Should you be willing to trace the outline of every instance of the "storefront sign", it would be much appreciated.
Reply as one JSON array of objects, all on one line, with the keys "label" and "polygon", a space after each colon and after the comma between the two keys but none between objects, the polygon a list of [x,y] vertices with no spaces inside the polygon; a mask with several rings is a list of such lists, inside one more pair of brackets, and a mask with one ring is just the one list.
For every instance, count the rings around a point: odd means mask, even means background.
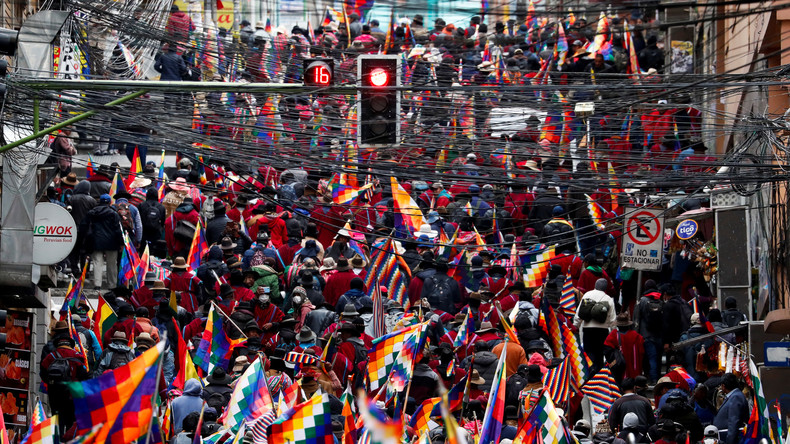
[{"label": "storefront sign", "polygon": [[625,231],[622,246],[622,266],[626,268],[651,271],[660,270],[663,256],[663,236],[664,226],[663,211],[659,209],[649,209],[628,207],[624,216],[626,222],[624,227]]},{"label": "storefront sign", "polygon": [[676,229],[676,236],[682,240],[687,240],[693,237],[697,233],[698,229],[698,225],[696,221],[690,219],[680,222]]},{"label": "storefront sign", "polygon": [[28,406],[30,399],[29,389],[31,366],[31,345],[33,314],[28,312],[8,310],[5,326],[0,324],[0,333],[6,333],[6,346],[0,353],[0,407],[2,407],[3,417],[9,433],[9,442],[17,442],[21,438],[29,425]]},{"label": "storefront sign", "polygon": [[75,245],[77,238],[77,226],[71,214],[64,208],[56,204],[48,203],[39,203],[35,210],[35,223],[33,237],[33,263],[40,265],[51,265],[60,262],[70,254]]}]

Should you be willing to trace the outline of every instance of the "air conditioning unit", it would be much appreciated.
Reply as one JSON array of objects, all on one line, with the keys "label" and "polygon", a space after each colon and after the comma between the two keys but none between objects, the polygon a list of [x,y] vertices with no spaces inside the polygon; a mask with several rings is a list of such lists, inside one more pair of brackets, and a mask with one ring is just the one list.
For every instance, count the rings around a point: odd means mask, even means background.
[{"label": "air conditioning unit", "polygon": [[726,187],[716,188],[710,192],[710,198],[711,208],[719,208],[741,206],[745,206],[749,204],[749,199],[747,196],[743,196],[734,191],[730,186],[724,186]]}]

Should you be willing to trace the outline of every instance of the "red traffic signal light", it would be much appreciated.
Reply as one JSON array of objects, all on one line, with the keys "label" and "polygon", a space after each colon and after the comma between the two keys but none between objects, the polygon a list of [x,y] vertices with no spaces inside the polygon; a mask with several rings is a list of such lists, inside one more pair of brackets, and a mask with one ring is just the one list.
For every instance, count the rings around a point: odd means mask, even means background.
[{"label": "red traffic signal light", "polygon": [[400,84],[400,58],[396,55],[360,55],[358,59],[358,77],[361,88],[357,95],[358,107],[358,142],[361,147],[384,146],[398,144],[400,132],[400,93],[397,88]]},{"label": "red traffic signal light", "polygon": [[334,61],[331,59],[307,59],[303,61],[303,70],[304,74],[303,79],[303,84],[306,86],[315,86],[322,87],[329,86],[334,84]]}]

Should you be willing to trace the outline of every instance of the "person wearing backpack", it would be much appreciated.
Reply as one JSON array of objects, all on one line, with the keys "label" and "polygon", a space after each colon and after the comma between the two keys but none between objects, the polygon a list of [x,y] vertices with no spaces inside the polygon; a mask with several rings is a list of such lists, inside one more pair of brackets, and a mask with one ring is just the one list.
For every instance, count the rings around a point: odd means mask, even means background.
[{"label": "person wearing backpack", "polygon": [[114,370],[127,364],[135,358],[135,354],[128,344],[129,342],[126,334],[122,331],[117,331],[112,335],[112,340],[103,352],[98,364],[93,372],[93,376],[97,377],[109,370]]},{"label": "person wearing backpack", "polygon": [[207,405],[214,408],[220,414],[230,401],[233,390],[229,384],[234,380],[231,376],[227,374],[224,368],[218,366],[213,369],[211,374],[206,378],[207,384],[204,388],[202,394],[202,398],[206,401]]},{"label": "person wearing backpack", "polygon": [[644,339],[644,346],[646,358],[648,366],[647,372],[651,385],[655,384],[660,376],[661,357],[663,352],[662,339],[664,302],[661,293],[658,289],[656,283],[652,279],[648,279],[645,283],[645,288],[641,297],[634,310],[635,329]]},{"label": "person wearing backpack", "polygon": [[584,350],[593,362],[592,374],[601,369],[604,363],[604,353],[603,344],[609,332],[615,321],[615,307],[613,299],[605,292],[610,282],[601,277],[595,284],[595,289],[584,293],[578,306],[574,320],[574,324],[580,331]]},{"label": "person wearing backpack", "polygon": [[668,354],[671,345],[679,341],[682,334],[691,327],[690,318],[693,313],[693,309],[677,292],[673,284],[665,284],[659,287],[665,302],[663,312],[662,340],[664,348],[664,352]]},{"label": "person wearing backpack", "polygon": [[339,298],[335,308],[336,313],[341,314],[347,304],[353,304],[357,311],[365,307],[370,308],[374,306],[371,298],[364,293],[364,283],[361,278],[355,277],[350,282],[350,289]]},{"label": "person wearing backpack", "polygon": [[421,299],[427,299],[431,306],[447,313],[454,314],[458,311],[457,307],[461,301],[461,290],[457,281],[448,275],[448,265],[445,259],[441,258],[437,261],[436,268],[436,273],[426,279],[423,285],[421,295]]},{"label": "person wearing backpack", "polygon": [[114,207],[121,218],[121,224],[124,230],[141,253],[143,251],[139,248],[143,233],[143,226],[138,208],[131,204],[129,200],[132,196],[127,192],[123,191],[114,195],[115,203]]},{"label": "person wearing backpack", "polygon": [[80,315],[76,313],[72,315],[72,323],[80,338],[80,341],[86,353],[89,368],[94,368],[99,357],[102,353],[102,347],[94,332],[89,329],[84,327]]},{"label": "person wearing backpack", "polygon": [[45,356],[40,365],[40,372],[42,380],[47,386],[49,402],[53,415],[57,413],[59,420],[59,426],[61,435],[73,425],[76,420],[74,407],[70,391],[64,383],[74,381],[81,381],[88,378],[88,372],[84,365],[85,357],[74,349],[75,343],[69,334],[69,330],[66,321],[58,321],[53,330],[54,335],[52,342],[55,349]]},{"label": "person wearing backpack", "polygon": [[342,322],[338,329],[338,337],[340,340],[338,348],[338,353],[342,353],[351,365],[350,374],[354,374],[354,380],[358,383],[364,380],[363,373],[366,370],[368,357],[368,350],[361,336],[363,332],[351,322]]},{"label": "person wearing backpack", "polygon": [[180,256],[187,257],[193,236],[199,221],[199,215],[195,208],[191,197],[185,197],[181,204],[175,209],[173,213],[165,222],[165,237],[168,249],[168,253],[171,257]]},{"label": "person wearing backpack", "polygon": [[730,296],[725,299],[725,309],[722,313],[722,321],[729,327],[737,326],[741,321],[747,321],[746,315],[739,311],[737,307],[737,301],[734,297]]},{"label": "person wearing backpack", "polygon": [[139,210],[142,226],[142,245],[149,245],[151,254],[157,257],[164,258],[166,255],[166,250],[162,241],[164,240],[164,226],[166,218],[166,212],[165,207],[158,201],[158,192],[155,188],[151,188],[146,191],[146,200],[139,206]]},{"label": "person wearing backpack", "polygon": [[123,244],[123,236],[120,223],[120,216],[111,208],[111,197],[107,194],[102,194],[99,200],[99,204],[88,212],[81,224],[79,230],[79,237],[83,251],[91,255],[93,270],[94,285],[96,289],[102,288],[103,274],[106,261],[108,287],[113,288],[117,287],[118,269],[118,253]]}]

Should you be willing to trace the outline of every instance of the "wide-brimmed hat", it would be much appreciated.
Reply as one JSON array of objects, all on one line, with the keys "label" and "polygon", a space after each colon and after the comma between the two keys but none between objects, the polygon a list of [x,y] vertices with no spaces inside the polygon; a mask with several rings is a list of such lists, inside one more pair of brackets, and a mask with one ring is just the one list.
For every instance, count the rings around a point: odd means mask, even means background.
[{"label": "wide-brimmed hat", "polygon": [[169,182],[168,185],[169,188],[174,191],[184,192],[188,191],[189,187],[187,183],[185,178],[181,177],[175,179],[175,181]]},{"label": "wide-brimmed hat", "polygon": [[571,56],[574,57],[584,57],[590,54],[589,50],[588,52],[583,46],[576,50],[576,52]]},{"label": "wide-brimmed hat", "polygon": [[653,389],[654,394],[655,393],[660,393],[660,390],[666,386],[668,386],[672,388],[677,387],[678,383],[674,381],[670,378],[666,376],[662,376],[657,382]]},{"label": "wide-brimmed hat", "polygon": [[345,271],[350,270],[349,260],[344,257],[340,257],[338,260],[337,265],[336,267],[337,271]]},{"label": "wide-brimmed hat", "polygon": [[242,355],[238,357],[237,357],[233,367],[232,370],[235,374],[236,373],[243,371],[245,367],[249,365],[249,359],[246,355]]},{"label": "wide-brimmed hat", "polygon": [[341,236],[346,237],[350,239],[352,236],[350,232],[347,229],[343,228],[339,230],[334,238],[336,239]]},{"label": "wide-brimmed hat", "polygon": [[472,384],[481,385],[486,383],[485,379],[481,377],[477,369],[473,369],[471,372],[470,378],[469,382]]},{"label": "wide-brimmed hat", "polygon": [[349,303],[344,306],[344,309],[340,316],[347,317],[355,317],[360,315],[360,314],[356,309],[354,304],[353,303]]},{"label": "wide-brimmed hat", "polygon": [[534,160],[528,160],[524,163],[524,167],[530,170],[535,171],[541,171],[536,161]]},{"label": "wide-brimmed hat", "polygon": [[630,317],[628,313],[622,313],[617,315],[616,320],[616,326],[619,327],[626,327],[630,326],[634,324]]},{"label": "wide-brimmed hat", "polygon": [[169,290],[165,285],[163,281],[159,280],[155,280],[151,289],[153,291],[155,291],[160,290],[165,291]]},{"label": "wide-brimmed hat", "polygon": [[366,262],[364,258],[358,254],[357,254],[351,259],[350,264],[355,268],[365,268],[366,264]]},{"label": "wide-brimmed hat", "polygon": [[78,182],[76,174],[72,172],[67,175],[67,177],[62,180],[61,183],[67,185],[72,186],[76,186]]},{"label": "wide-brimmed hat", "polygon": [[462,324],[465,320],[467,315],[461,312],[460,312],[455,315],[454,320],[449,323],[451,325],[457,325]]},{"label": "wide-brimmed hat", "polygon": [[172,266],[171,264],[171,269],[180,269],[185,270],[189,268],[184,257],[179,256],[174,259]]},{"label": "wide-brimmed hat", "polygon": [[439,221],[440,217],[439,213],[436,211],[430,211],[426,217],[426,219],[425,219],[428,224],[432,224],[438,221]]},{"label": "wide-brimmed hat", "polygon": [[153,347],[156,343],[152,336],[146,332],[142,332],[135,338],[135,342],[138,346],[143,345],[149,347],[147,348]]},{"label": "wide-brimmed hat", "polygon": [[120,330],[114,332],[111,339],[114,341],[127,341],[127,337],[125,332]]},{"label": "wide-brimmed hat", "polygon": [[298,337],[298,341],[301,342],[310,342],[315,341],[316,338],[316,334],[308,327],[307,326],[303,326],[300,331]]},{"label": "wide-brimmed hat", "polygon": [[128,192],[124,190],[123,190],[119,192],[118,192],[112,196],[114,200],[124,199],[130,200],[133,196]]},{"label": "wide-brimmed hat", "polygon": [[414,238],[421,238],[424,236],[432,240],[438,236],[438,232],[435,230],[433,230],[430,224],[422,224],[419,229],[419,230],[414,233]]},{"label": "wide-brimmed hat", "polygon": [[481,323],[480,328],[475,332],[478,333],[483,333],[491,331],[495,331],[495,329],[492,324],[491,322],[485,321]]},{"label": "wide-brimmed hat", "polygon": [[224,298],[228,296],[232,296],[236,293],[235,292],[233,288],[230,284],[226,283],[224,283],[220,285],[220,291],[219,295]]},{"label": "wide-brimmed hat", "polygon": [[58,332],[67,331],[69,330],[67,321],[57,321],[54,326],[52,330],[57,333]]},{"label": "wide-brimmed hat", "polygon": [[252,331],[256,331],[260,333],[263,333],[263,331],[255,320],[250,320],[245,324],[243,328],[243,332],[246,334],[248,332]]},{"label": "wide-brimmed hat", "polygon": [[325,257],[327,258],[324,258],[323,262],[319,270],[321,272],[329,270],[333,270],[336,268],[336,264],[334,259],[330,257]]},{"label": "wide-brimmed hat", "polygon": [[129,186],[130,189],[143,188],[145,188],[152,184],[152,180],[144,176],[137,176],[131,183]]},{"label": "wide-brimmed hat", "polygon": [[343,322],[338,329],[339,332],[348,332],[354,334],[358,333],[357,327],[352,323],[350,322]]},{"label": "wide-brimmed hat", "polygon": [[478,65],[477,64],[477,69],[482,72],[489,72],[493,71],[495,67],[493,63],[489,61],[485,61]]},{"label": "wide-brimmed hat", "polygon": [[247,196],[243,195],[239,195],[234,198],[234,203],[238,206],[246,206],[249,204],[249,200]]},{"label": "wide-brimmed hat", "polygon": [[220,247],[223,251],[227,250],[231,250],[235,248],[236,248],[237,244],[233,242],[231,238],[226,236],[222,238],[220,243]]},{"label": "wide-brimmed hat", "polygon": [[215,367],[211,374],[205,379],[209,384],[226,385],[230,384],[232,382],[233,378],[227,374],[223,368],[218,366],[219,367]]}]

